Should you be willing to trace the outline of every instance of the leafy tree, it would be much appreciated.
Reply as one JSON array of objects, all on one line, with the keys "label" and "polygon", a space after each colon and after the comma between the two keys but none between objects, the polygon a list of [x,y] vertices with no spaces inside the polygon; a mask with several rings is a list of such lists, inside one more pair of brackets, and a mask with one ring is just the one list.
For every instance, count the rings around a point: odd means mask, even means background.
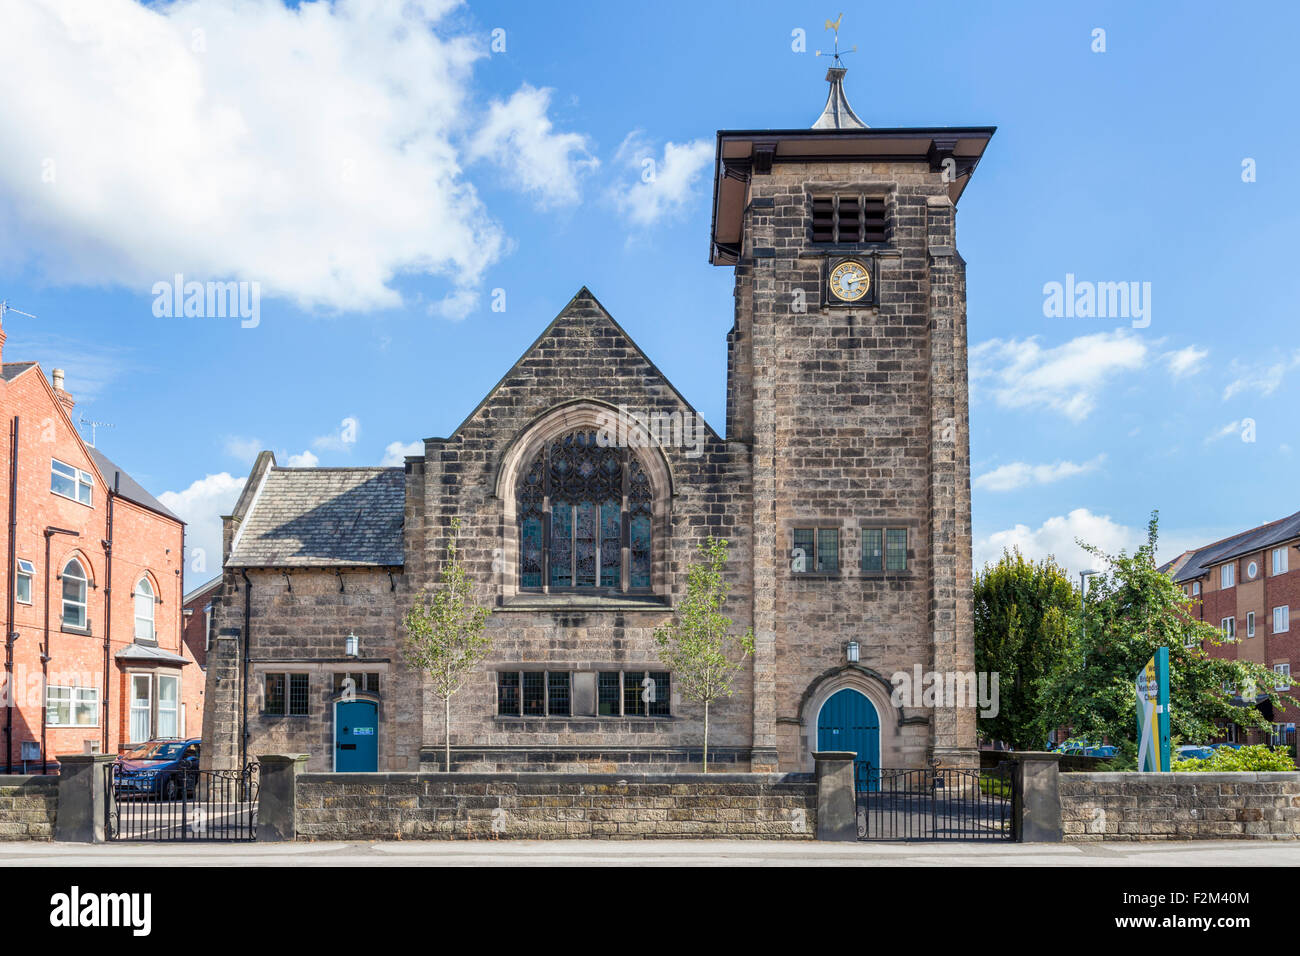
[{"label": "leafy tree", "polygon": [[686,595],[678,607],[674,623],[655,630],[662,662],[671,669],[682,696],[704,704],[703,771],[708,772],[709,711],[712,703],[733,693],[733,681],[745,658],[755,650],[752,627],[738,637],[732,635],[733,621],[720,613],[731,586],[722,579],[728,556],[728,541],[711,536],[698,547],[700,559],[689,566]]},{"label": "leafy tree", "polygon": [[1064,715],[1044,706],[1040,696],[1043,684],[1055,677],[1073,656],[1078,642],[1079,596],[1066,571],[1050,557],[1038,562],[1029,561],[1017,550],[1005,551],[999,561],[977,573],[974,584],[974,626],[976,667],[979,672],[999,674],[999,703],[997,716],[980,719],[980,735],[987,739],[1005,741],[1016,750],[1041,748],[1051,732],[1063,722]]},{"label": "leafy tree", "polygon": [[485,626],[492,609],[473,604],[473,585],[467,576],[458,554],[457,542],[460,526],[460,518],[453,518],[438,584],[431,597],[427,591],[421,593],[404,616],[404,626],[407,634],[406,655],[410,666],[428,673],[434,694],[444,702],[444,735],[445,769],[450,772],[450,705],[452,696],[459,690],[467,676],[491,650],[491,638],[485,634]]},{"label": "leafy tree", "polygon": [[1170,659],[1170,734],[1176,740],[1204,741],[1218,735],[1217,721],[1268,730],[1269,723],[1257,708],[1233,706],[1224,685],[1242,688],[1248,696],[1258,691],[1279,708],[1284,698],[1275,690],[1275,674],[1259,663],[1211,657],[1205,648],[1223,644],[1221,629],[1196,618],[1196,602],[1155,565],[1158,515],[1152,512],[1146,542],[1133,554],[1105,555],[1099,548],[1080,542],[1085,549],[1109,566],[1109,570],[1093,578],[1084,610],[1085,632],[1067,668],[1044,686],[1044,706],[1049,712],[1065,714],[1076,735],[1091,740],[1109,739],[1127,759],[1136,752],[1136,675],[1160,646],[1167,646]]}]

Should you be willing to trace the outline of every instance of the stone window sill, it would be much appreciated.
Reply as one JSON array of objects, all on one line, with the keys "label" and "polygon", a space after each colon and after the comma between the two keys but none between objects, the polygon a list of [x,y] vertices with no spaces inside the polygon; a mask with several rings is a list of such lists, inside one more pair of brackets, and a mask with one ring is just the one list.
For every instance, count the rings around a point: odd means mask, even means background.
[{"label": "stone window sill", "polygon": [[584,594],[568,592],[554,594],[529,593],[517,593],[499,603],[497,611],[636,611],[664,611],[673,609],[667,598],[652,594],[638,595],[620,595]]}]

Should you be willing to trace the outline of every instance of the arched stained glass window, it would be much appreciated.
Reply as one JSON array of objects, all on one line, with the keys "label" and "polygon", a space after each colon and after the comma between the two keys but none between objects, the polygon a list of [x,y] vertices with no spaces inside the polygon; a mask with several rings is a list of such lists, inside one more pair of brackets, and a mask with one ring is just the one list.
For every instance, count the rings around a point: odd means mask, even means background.
[{"label": "arched stained glass window", "polygon": [[584,429],[563,435],[546,443],[521,476],[516,491],[520,541],[520,587],[525,590],[649,591],[651,587],[651,534],[653,501],[649,479],[639,461],[627,448],[600,445],[595,429]]}]

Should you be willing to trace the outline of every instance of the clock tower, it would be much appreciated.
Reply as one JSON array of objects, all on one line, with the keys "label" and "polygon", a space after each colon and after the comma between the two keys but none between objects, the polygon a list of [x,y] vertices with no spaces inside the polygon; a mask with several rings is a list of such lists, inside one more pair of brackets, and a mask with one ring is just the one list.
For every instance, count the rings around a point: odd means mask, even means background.
[{"label": "clock tower", "polygon": [[[752,525],[754,656],[753,769],[811,769],[813,750],[858,750],[862,764],[889,768],[977,766],[975,700],[961,695],[974,671],[965,268],[955,238],[955,209],[994,131],[991,127],[871,129],[854,113],[844,92],[845,71],[838,53],[826,76],[829,92],[824,110],[809,129],[719,131],[717,141],[710,261],[735,270],[735,320],[728,337],[727,438],[750,448],[753,485]],[[926,696],[910,683],[929,672],[958,692]]]}]

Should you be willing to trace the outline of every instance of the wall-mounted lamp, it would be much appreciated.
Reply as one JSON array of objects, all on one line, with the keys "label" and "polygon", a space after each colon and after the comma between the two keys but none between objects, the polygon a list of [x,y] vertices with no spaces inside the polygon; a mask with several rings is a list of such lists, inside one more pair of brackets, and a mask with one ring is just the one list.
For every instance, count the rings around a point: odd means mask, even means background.
[{"label": "wall-mounted lamp", "polygon": [[347,657],[356,658],[359,654],[359,638],[354,634],[349,634],[345,640],[345,652]]},{"label": "wall-mounted lamp", "polygon": [[860,659],[860,647],[857,641],[848,642],[846,651],[847,661],[854,664],[858,663]]}]

